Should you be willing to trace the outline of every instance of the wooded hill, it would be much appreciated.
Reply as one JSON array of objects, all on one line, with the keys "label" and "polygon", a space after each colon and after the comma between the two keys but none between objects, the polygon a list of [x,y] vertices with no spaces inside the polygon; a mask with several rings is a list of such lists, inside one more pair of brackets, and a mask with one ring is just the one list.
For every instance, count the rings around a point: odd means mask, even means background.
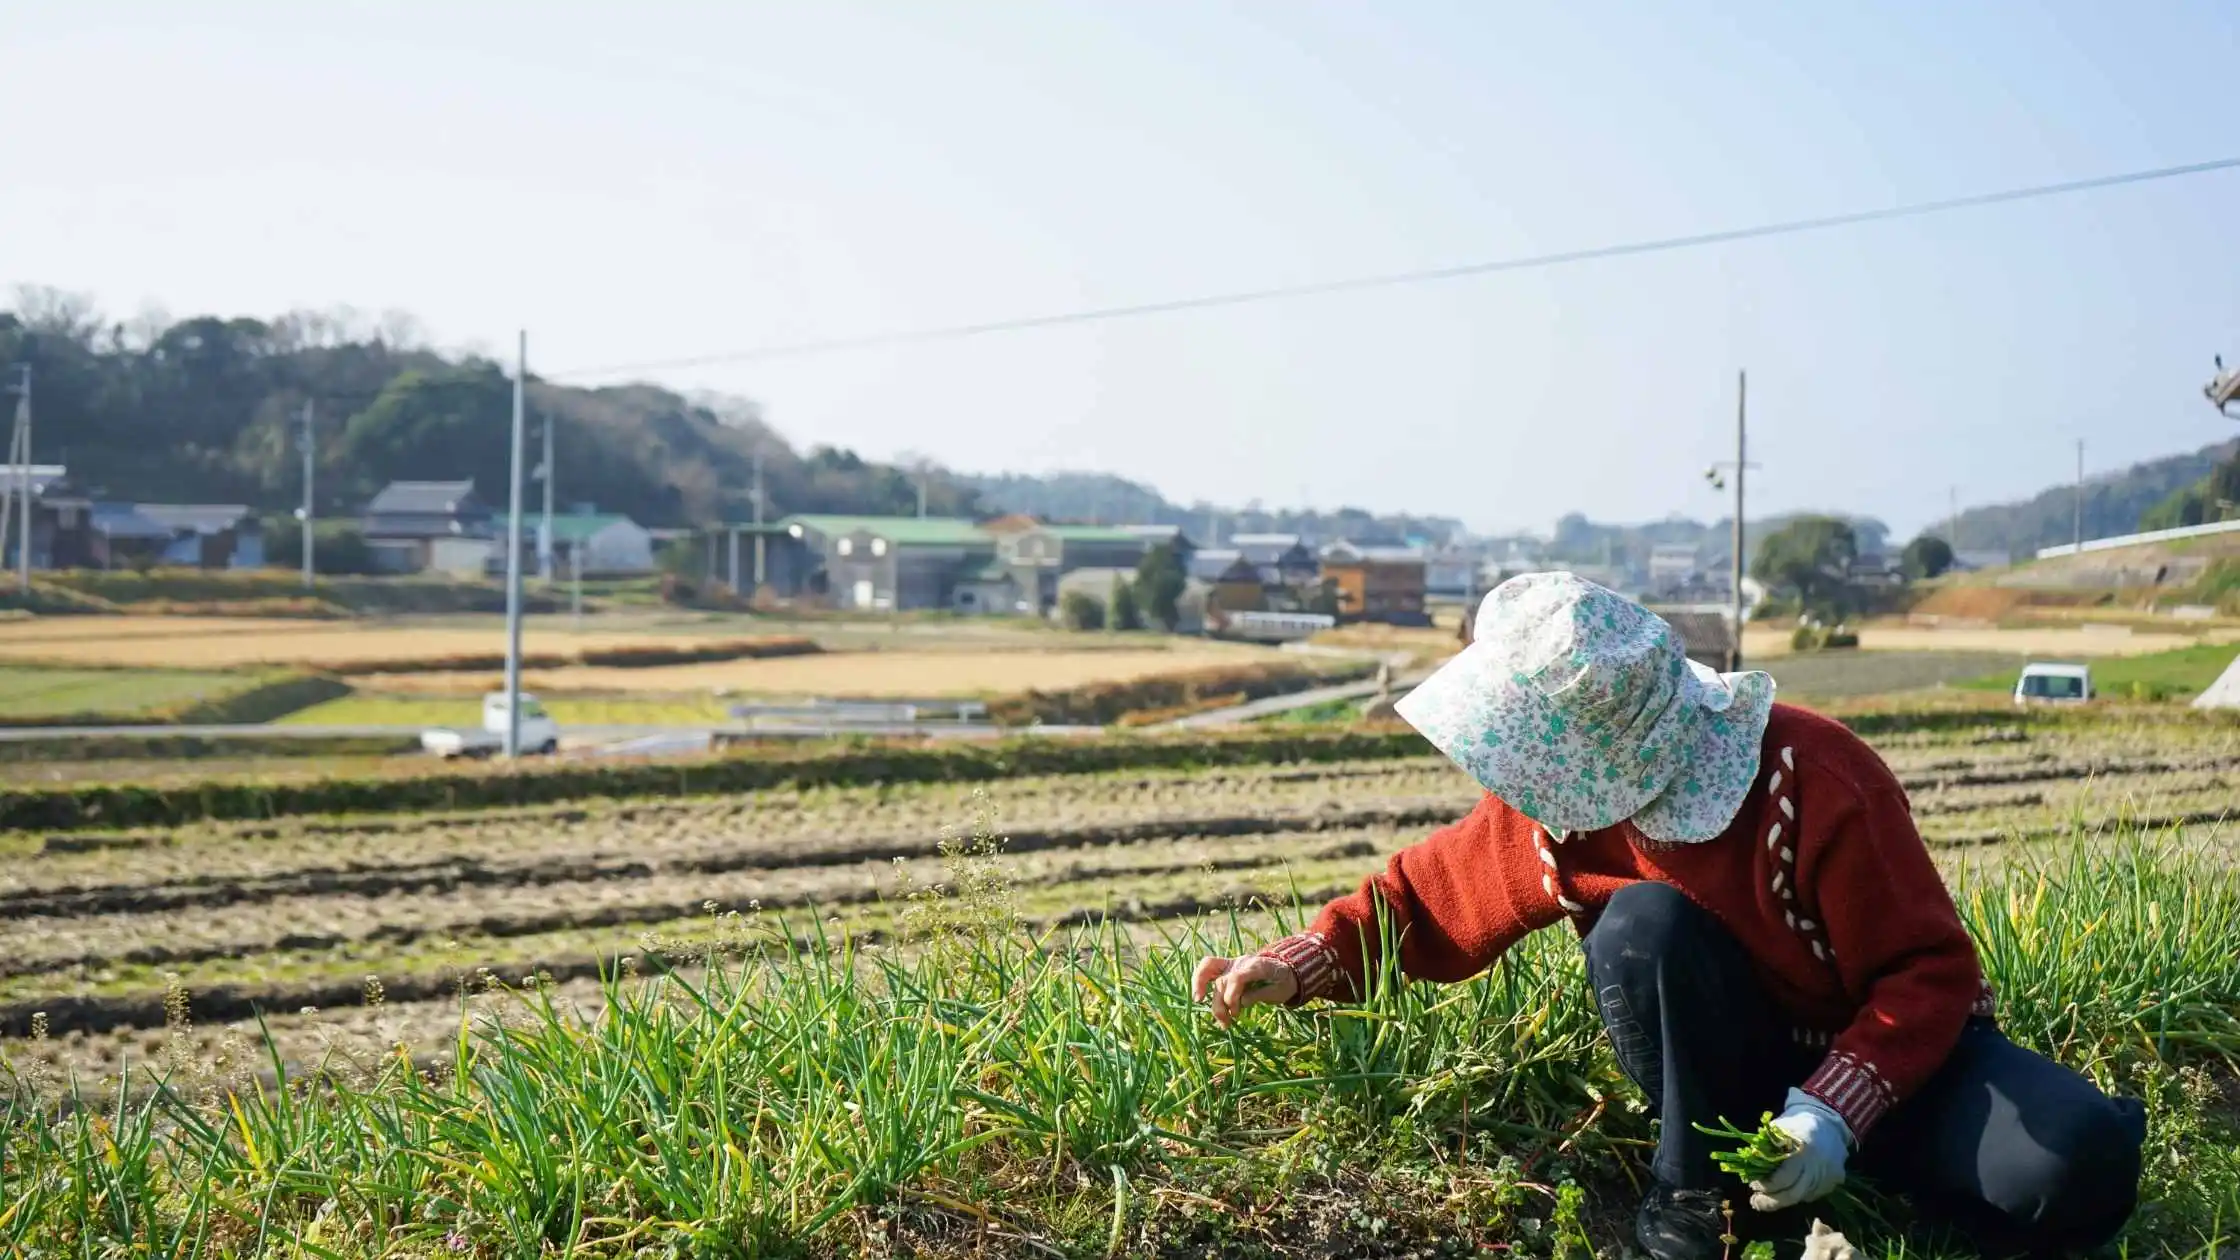
[{"label": "wooded hill", "polygon": [[[2088,477],[2085,482],[2084,533],[2087,539],[2120,535],[2146,528],[2197,522],[2203,518],[2198,510],[2201,488],[2215,469],[2240,457],[2240,442],[2227,441],[2193,452],[2140,463],[2122,471]],[[2041,547],[2071,543],[2075,529],[2076,487],[2066,484],[2049,488],[2026,500],[1963,510],[1958,518],[1958,546],[1968,550],[1998,550],[2023,558]],[[1954,530],[1942,520],[1925,531],[1950,540]],[[2187,501],[2197,503],[2192,521],[2184,519]]]},{"label": "wooded hill", "polygon": [[[406,322],[300,311],[274,319],[218,318],[107,320],[82,299],[34,289],[0,311],[0,365],[31,364],[35,386],[35,462],[67,463],[74,480],[102,495],[129,501],[240,503],[283,513],[301,502],[301,458],[294,441],[305,400],[315,405],[318,507],[325,516],[351,516],[389,479],[474,479],[487,497],[502,503],[507,485],[512,383],[504,366],[476,357],[444,355],[416,343]],[[906,471],[823,445],[799,452],[767,426],[750,401],[687,397],[644,383],[584,390],[532,378],[529,400],[532,441],[545,419],[555,423],[558,500],[628,514],[645,524],[675,526],[751,516],[752,458],[761,450],[772,512],[914,513],[918,492]],[[932,512],[971,513],[978,507],[970,491],[936,478],[928,498]]]}]

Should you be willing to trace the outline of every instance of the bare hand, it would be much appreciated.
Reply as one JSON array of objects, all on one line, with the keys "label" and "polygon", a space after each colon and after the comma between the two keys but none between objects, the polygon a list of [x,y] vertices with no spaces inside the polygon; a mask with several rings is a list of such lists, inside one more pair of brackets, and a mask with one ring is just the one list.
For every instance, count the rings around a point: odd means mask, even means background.
[{"label": "bare hand", "polygon": [[1287,964],[1262,956],[1252,955],[1235,959],[1207,956],[1197,965],[1193,977],[1193,1001],[1210,1001],[1213,1018],[1223,1027],[1229,1027],[1244,1008],[1259,1004],[1281,1004],[1290,1001],[1298,993],[1296,976]]}]

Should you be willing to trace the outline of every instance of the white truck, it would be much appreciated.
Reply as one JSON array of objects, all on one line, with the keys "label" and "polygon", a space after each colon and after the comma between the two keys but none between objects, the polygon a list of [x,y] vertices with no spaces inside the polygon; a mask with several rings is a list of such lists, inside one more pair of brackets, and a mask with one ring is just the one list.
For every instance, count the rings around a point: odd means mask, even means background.
[{"label": "white truck", "polygon": [[2096,698],[2089,667],[2081,664],[2047,663],[2029,663],[2021,672],[2012,698],[2018,707],[2035,703],[2083,703]]},{"label": "white truck", "polygon": [[[489,757],[503,750],[508,721],[507,694],[499,692],[484,695],[482,708],[483,718],[480,730],[432,729],[422,732],[421,743],[424,751],[446,759],[461,757]],[[519,735],[519,749],[525,753],[550,754],[559,750],[559,728],[535,696],[522,692]]]}]

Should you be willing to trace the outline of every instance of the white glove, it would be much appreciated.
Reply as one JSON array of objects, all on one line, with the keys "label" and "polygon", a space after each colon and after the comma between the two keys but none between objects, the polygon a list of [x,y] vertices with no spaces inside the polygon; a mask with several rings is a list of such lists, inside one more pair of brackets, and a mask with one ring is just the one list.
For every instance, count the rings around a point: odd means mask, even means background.
[{"label": "white glove", "polygon": [[1766,1180],[1752,1183],[1751,1207],[1762,1212],[1771,1212],[1823,1198],[1844,1183],[1846,1164],[1853,1138],[1842,1116],[1819,1100],[1793,1087],[1787,1095],[1784,1111],[1772,1122],[1772,1127],[1790,1137],[1798,1147]]}]

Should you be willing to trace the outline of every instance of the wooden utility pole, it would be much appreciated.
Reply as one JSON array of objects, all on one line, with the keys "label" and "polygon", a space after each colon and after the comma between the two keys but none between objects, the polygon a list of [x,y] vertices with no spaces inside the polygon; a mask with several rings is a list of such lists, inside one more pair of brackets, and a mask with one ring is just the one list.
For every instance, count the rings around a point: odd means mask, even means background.
[{"label": "wooden utility pole", "polygon": [[303,500],[301,511],[301,582],[307,591],[315,586],[315,536],[314,519],[315,507],[314,490],[315,468],[315,410],[313,401],[306,398],[302,411],[302,429],[298,439],[302,456]]},{"label": "wooden utility pole", "polygon": [[2084,442],[2081,438],[2076,441],[2076,487],[2075,491],[2073,541],[2075,554],[2082,555],[2084,499]]},{"label": "wooden utility pole", "polygon": [[1731,554],[1731,643],[1725,658],[1729,672],[1739,672],[1743,666],[1743,633],[1746,604],[1744,583],[1746,571],[1745,478],[1749,467],[1746,434],[1747,394],[1746,372],[1738,372],[1736,431],[1736,459],[1730,464],[1724,461],[1713,463],[1704,475],[1714,489],[1725,489],[1724,471],[1732,467],[1734,498],[1730,540]]},{"label": "wooden utility pole", "polygon": [[1731,543],[1733,553],[1731,571],[1733,610],[1732,631],[1733,639],[1730,654],[1730,672],[1739,672],[1743,667],[1743,638],[1745,607],[1744,581],[1745,571],[1745,483],[1747,466],[1746,429],[1746,406],[1747,390],[1746,371],[1738,371],[1738,398],[1735,471],[1735,491]]}]

